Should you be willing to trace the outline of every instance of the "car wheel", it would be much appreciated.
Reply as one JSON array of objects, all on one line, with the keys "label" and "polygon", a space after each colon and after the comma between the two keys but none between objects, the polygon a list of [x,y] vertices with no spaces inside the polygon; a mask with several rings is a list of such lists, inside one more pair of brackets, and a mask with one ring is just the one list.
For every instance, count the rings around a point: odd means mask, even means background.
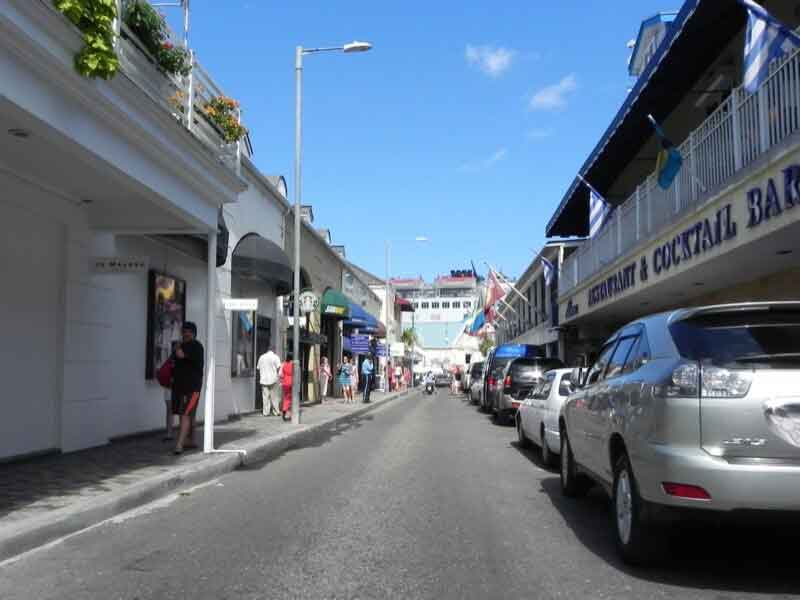
[{"label": "car wheel", "polygon": [[518,442],[520,447],[525,448],[529,447],[530,442],[525,434],[522,425],[521,420],[518,416],[516,419],[516,425],[518,436]]},{"label": "car wheel", "polygon": [[614,470],[614,480],[612,493],[613,512],[613,523],[618,549],[625,562],[634,565],[644,565],[649,564],[659,557],[657,537],[654,533],[647,503],[639,496],[637,484],[627,455],[623,454],[618,460]]},{"label": "car wheel", "polygon": [[551,451],[546,440],[545,435],[545,429],[543,423],[540,430],[541,442],[541,461],[544,466],[551,467],[555,464],[555,456]]},{"label": "car wheel", "polygon": [[591,481],[584,475],[577,472],[577,468],[567,434],[566,429],[562,429],[560,438],[561,440],[561,459],[560,478],[562,493],[564,496],[575,498],[585,496],[591,486]]}]

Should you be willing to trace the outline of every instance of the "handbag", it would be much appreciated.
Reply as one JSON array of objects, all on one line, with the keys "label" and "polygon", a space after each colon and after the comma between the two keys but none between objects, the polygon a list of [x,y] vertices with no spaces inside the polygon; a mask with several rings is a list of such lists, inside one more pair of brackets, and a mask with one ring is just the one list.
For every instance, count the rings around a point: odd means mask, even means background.
[{"label": "handbag", "polygon": [[173,373],[175,364],[173,358],[168,358],[156,372],[156,379],[161,386],[165,388],[171,388],[172,386]]}]

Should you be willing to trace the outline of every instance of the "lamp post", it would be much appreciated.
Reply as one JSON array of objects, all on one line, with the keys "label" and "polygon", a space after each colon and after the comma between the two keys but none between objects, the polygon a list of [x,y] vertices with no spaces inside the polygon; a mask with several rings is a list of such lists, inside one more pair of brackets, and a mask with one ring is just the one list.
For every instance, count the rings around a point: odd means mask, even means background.
[{"label": "lamp post", "polygon": [[295,71],[296,79],[295,136],[295,170],[294,235],[293,336],[292,419],[292,423],[296,425],[300,424],[300,383],[301,379],[300,366],[300,333],[299,329],[300,309],[299,305],[300,283],[300,248],[301,226],[301,180],[302,140],[302,84],[303,56],[324,52],[334,52],[355,53],[369,51],[372,47],[371,43],[355,41],[342,46],[306,49],[298,45],[296,49]]},{"label": "lamp post", "polygon": [[[385,265],[386,271],[385,294],[385,300],[384,305],[386,310],[385,317],[385,321],[388,329],[390,324],[389,319],[391,287],[390,280],[391,275],[390,258],[392,240],[387,239],[385,242]],[[419,243],[428,241],[428,237],[419,235],[413,239],[393,240],[397,243],[404,242],[415,242]],[[390,356],[390,341],[387,339],[387,369],[389,364],[388,360]],[[402,335],[402,317],[399,327],[401,328],[400,335]],[[394,302],[392,302],[392,310],[394,307]],[[412,369],[413,367],[413,359],[412,361]]]}]

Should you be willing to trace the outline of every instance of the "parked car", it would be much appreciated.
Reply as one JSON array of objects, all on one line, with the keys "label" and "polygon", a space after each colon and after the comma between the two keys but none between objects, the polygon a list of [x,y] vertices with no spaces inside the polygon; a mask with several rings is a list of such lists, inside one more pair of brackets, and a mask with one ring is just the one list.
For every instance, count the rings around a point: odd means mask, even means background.
[{"label": "parked car", "polygon": [[450,387],[452,380],[452,375],[448,373],[440,373],[435,375],[434,380],[436,387]]},{"label": "parked car", "polygon": [[640,319],[619,330],[605,343],[581,388],[568,398],[561,411],[561,489],[566,496],[584,495],[593,482],[601,485],[612,497],[616,541],[624,560],[641,564],[657,557],[658,539],[654,526],[663,518],[680,514],[680,509],[693,509],[692,513],[743,510],[800,511],[800,392],[800,302],[759,302],[680,309]]},{"label": "parked car", "polygon": [[500,421],[510,421],[514,419],[517,410],[532,389],[537,386],[544,378],[544,373],[550,370],[564,367],[563,362],[556,358],[515,358],[503,367],[495,369],[497,383],[492,396],[492,410]]},{"label": "parked car", "polygon": [[469,373],[469,386],[468,391],[471,403],[476,404],[480,403],[480,394],[483,383],[483,376],[484,362],[480,361],[472,364]]},{"label": "parked car", "polygon": [[532,389],[518,409],[516,416],[516,425],[519,441],[522,446],[526,446],[531,442],[540,448],[542,464],[551,466],[556,462],[556,458],[560,452],[559,415],[561,407],[568,397],[574,390],[571,381],[573,370],[567,368],[550,370],[544,374],[544,378],[539,385]]},{"label": "parked car", "polygon": [[490,351],[484,363],[484,374],[480,400],[480,408],[485,412],[492,412],[494,409],[496,392],[502,383],[503,372],[506,366],[514,359],[525,357],[531,358],[539,356],[541,352],[539,346],[520,344],[503,344]]}]

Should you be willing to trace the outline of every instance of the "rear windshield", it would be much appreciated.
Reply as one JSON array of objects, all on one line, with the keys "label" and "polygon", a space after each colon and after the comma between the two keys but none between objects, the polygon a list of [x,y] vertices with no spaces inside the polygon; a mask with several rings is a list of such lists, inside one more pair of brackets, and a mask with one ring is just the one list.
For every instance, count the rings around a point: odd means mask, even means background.
[{"label": "rear windshield", "polygon": [[558,359],[518,359],[513,364],[511,368],[511,373],[512,377],[523,377],[526,375],[530,376],[536,373],[540,376],[545,372],[549,370],[559,368],[563,366],[562,362]]},{"label": "rear windshield", "polygon": [[744,367],[756,365],[782,366],[787,363],[796,366],[800,361],[800,312],[770,310],[736,313],[703,315],[689,320],[677,322],[670,326],[670,332],[681,356],[687,359],[728,366],[740,365]]},{"label": "rear windshield", "polygon": [[483,363],[477,363],[472,366],[470,375],[473,377],[477,377],[478,376],[482,373],[483,367]]}]

